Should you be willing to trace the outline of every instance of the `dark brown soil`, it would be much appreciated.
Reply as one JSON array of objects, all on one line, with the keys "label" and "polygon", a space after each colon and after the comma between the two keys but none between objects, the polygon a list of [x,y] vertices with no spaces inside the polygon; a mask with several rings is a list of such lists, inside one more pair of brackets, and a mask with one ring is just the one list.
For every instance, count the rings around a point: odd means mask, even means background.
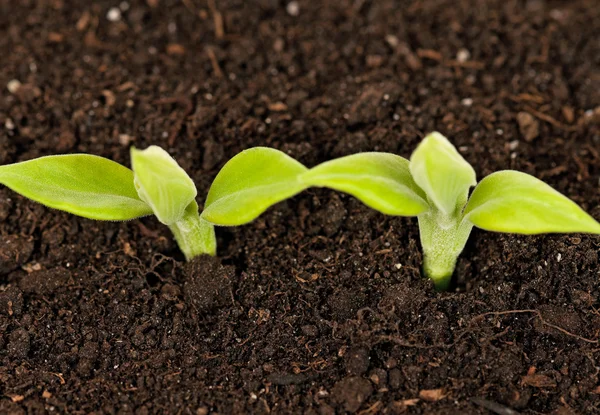
[{"label": "dark brown soil", "polygon": [[[381,216],[348,196],[314,189],[277,206],[248,227],[218,230],[219,257],[186,264],[166,228],[153,219],[120,223],[99,223],[48,210],[2,188],[0,192],[0,413],[186,413],[275,413],[556,414],[600,414],[600,272],[600,238],[582,235],[530,237],[474,232],[460,260],[454,291],[439,294],[419,274],[421,259],[416,220]],[[120,1],[0,0],[0,164],[56,153],[89,152],[128,164],[128,146],[158,144],[168,149],[191,175],[204,195],[223,162],[243,149],[260,144],[280,148],[308,165],[357,151],[378,150],[408,156],[425,133],[435,129],[449,136],[482,177],[498,169],[515,168],[541,177],[600,219],[600,8],[597,1],[351,0],[286,2],[278,0],[126,0],[119,21],[109,22],[106,13]]]}]

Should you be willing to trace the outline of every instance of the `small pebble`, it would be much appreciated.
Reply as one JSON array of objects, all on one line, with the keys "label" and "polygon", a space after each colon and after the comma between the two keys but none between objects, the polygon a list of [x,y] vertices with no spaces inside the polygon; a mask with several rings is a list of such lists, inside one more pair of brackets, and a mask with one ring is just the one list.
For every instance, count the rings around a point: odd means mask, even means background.
[{"label": "small pebble", "polygon": [[287,13],[291,16],[293,16],[295,17],[299,15],[300,8],[299,7],[299,3],[296,1],[291,1],[291,2],[287,4],[286,9]]},{"label": "small pebble", "polygon": [[15,127],[15,125],[11,118],[7,118],[5,122],[5,125],[6,129],[11,130],[13,130]]},{"label": "small pebble", "polygon": [[7,83],[7,88],[11,94],[15,94],[19,89],[21,86],[21,82],[15,78]]},{"label": "small pebble", "polygon": [[471,98],[465,98],[461,100],[461,104],[464,106],[468,107],[472,106],[473,102],[473,99]]},{"label": "small pebble", "polygon": [[509,148],[512,152],[513,151],[517,149],[519,145],[519,141],[518,140],[514,140],[509,143]]},{"label": "small pebble", "polygon": [[470,58],[470,53],[467,49],[463,48],[457,52],[456,59],[457,61],[462,63],[468,61]]},{"label": "small pebble", "polygon": [[106,15],[107,19],[112,22],[116,22],[121,20],[121,11],[120,9],[116,7],[111,7],[113,8],[110,8]]},{"label": "small pebble", "polygon": [[386,42],[393,48],[396,48],[399,44],[400,43],[398,37],[394,35],[388,34],[385,38]]},{"label": "small pebble", "polygon": [[132,136],[125,134],[120,134],[118,138],[120,144],[125,147],[129,145],[134,139]]}]

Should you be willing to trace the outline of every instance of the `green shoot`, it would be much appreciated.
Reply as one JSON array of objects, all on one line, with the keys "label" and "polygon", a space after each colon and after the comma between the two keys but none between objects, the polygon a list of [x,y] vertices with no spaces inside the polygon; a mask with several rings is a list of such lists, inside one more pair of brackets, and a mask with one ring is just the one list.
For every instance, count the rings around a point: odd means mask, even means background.
[{"label": "green shoot", "polygon": [[[499,171],[485,178],[477,185],[475,173],[472,167],[443,135],[435,132],[426,137],[412,154],[410,161],[396,155],[385,153],[363,153],[340,158],[319,165],[300,176],[300,180],[308,186],[328,187],[353,195],[367,205],[386,214],[404,216],[417,216],[424,255],[423,271],[431,279],[439,290],[447,289],[456,265],[457,258],[463,250],[473,226],[490,231],[526,234],[578,232],[600,234],[600,224],[573,202],[535,177],[516,171]],[[469,199],[469,189],[476,185],[475,189]]]},{"label": "green shoot", "polygon": [[48,156],[13,164],[0,166],[0,183],[20,194],[46,206],[94,220],[124,221],[154,214],[160,222],[169,227],[187,260],[203,254],[216,255],[216,241],[213,220],[223,225],[238,225],[252,221],[271,206],[303,190],[306,186],[299,182],[298,176],[307,170],[304,166],[278,150],[259,147],[244,151],[232,158],[218,174],[210,190],[206,204],[207,209],[201,217],[196,199],[197,191],[193,181],[169,154],[158,146],[152,146],[144,150],[131,149],[132,170],[105,158],[84,154]]}]

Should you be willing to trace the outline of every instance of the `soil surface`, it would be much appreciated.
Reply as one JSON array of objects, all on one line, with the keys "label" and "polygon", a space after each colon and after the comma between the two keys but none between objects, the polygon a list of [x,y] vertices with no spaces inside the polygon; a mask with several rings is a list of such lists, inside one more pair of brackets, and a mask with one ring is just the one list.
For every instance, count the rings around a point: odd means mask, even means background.
[{"label": "soil surface", "polygon": [[[458,266],[453,290],[439,294],[420,274],[421,257],[416,219],[388,217],[367,208],[353,198],[323,189],[310,190],[275,207],[249,226],[218,230],[218,256],[185,263],[167,228],[151,218],[123,223],[95,222],[45,208],[0,188],[0,413],[206,414],[210,413],[395,414],[600,414],[600,253],[600,238],[583,235],[515,236],[474,231]],[[173,154],[205,195],[219,168],[238,151],[258,144],[282,149],[309,166],[331,158],[366,150],[389,151],[407,157],[427,131],[439,130],[452,140],[481,177],[511,167],[540,177],[600,219],[600,8],[597,1],[361,0],[298,1],[264,0],[128,0],[124,1],[0,0],[0,164],[56,153],[87,152],[129,164],[129,146],[161,145]]]}]

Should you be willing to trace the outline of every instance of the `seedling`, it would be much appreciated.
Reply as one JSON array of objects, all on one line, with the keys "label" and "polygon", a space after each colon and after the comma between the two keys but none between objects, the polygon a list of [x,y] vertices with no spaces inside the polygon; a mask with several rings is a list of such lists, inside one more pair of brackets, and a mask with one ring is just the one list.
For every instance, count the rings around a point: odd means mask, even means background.
[{"label": "seedling", "polygon": [[276,149],[258,147],[243,151],[231,159],[218,174],[211,187],[205,205],[205,210],[201,216],[196,200],[197,190],[192,180],[170,155],[160,147],[152,146],[144,150],[131,149],[132,170],[108,159],[93,155],[81,154],[48,156],[13,164],[0,166],[0,182],[20,194],[44,205],[90,219],[116,221],[125,221],[153,214],[172,231],[179,246],[188,260],[203,254],[216,255],[216,243],[214,225],[208,221],[215,220],[225,225],[239,225],[252,221],[272,205],[296,194],[306,187],[298,181],[298,175],[307,171],[306,167]]},{"label": "seedling", "polygon": [[[412,154],[410,161],[394,154],[372,152],[352,155],[323,163],[301,175],[299,179],[308,186],[318,186],[332,188],[354,196],[370,207],[389,215],[408,216],[417,216],[424,255],[423,271],[431,279],[439,290],[447,289],[459,255],[463,250],[473,226],[490,231],[524,234],[557,233],[568,233],[572,232],[600,234],[600,224],[573,202],[543,182],[532,176],[521,172],[508,170],[496,172],[486,177],[478,184],[472,167],[442,134],[435,132],[426,137]],[[476,187],[469,198],[469,188]]]}]

